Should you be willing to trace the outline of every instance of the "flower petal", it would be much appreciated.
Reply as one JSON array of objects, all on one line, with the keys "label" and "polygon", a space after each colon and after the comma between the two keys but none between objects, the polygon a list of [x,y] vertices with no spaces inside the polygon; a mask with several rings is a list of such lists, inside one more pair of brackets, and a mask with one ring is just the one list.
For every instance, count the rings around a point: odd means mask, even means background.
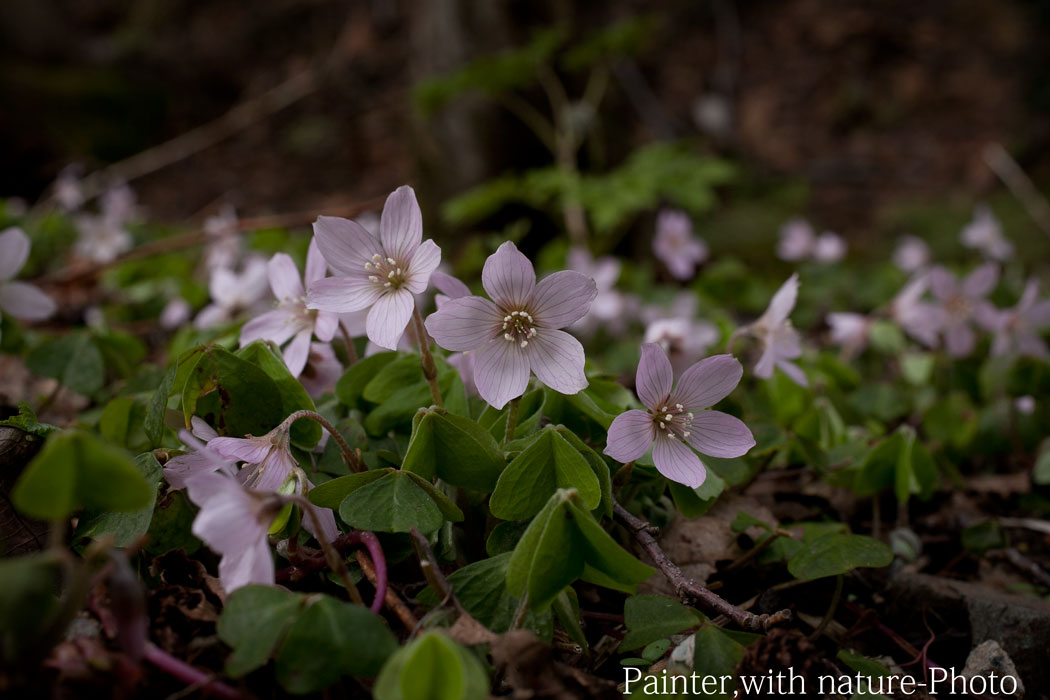
[{"label": "flower petal", "polygon": [[502,244],[485,262],[482,274],[482,283],[486,292],[498,305],[507,310],[521,309],[530,298],[536,285],[535,273],[531,261],[517,249],[513,243],[509,241]]},{"label": "flower petal", "polygon": [[325,277],[327,273],[327,264],[320,250],[316,237],[312,237],[307,253],[304,277],[304,281],[307,287],[313,282]]},{"label": "flower petal", "polygon": [[406,281],[407,288],[414,294],[419,294],[425,291],[429,285],[432,274],[441,261],[441,249],[429,238],[416,248],[410,260],[407,264]]},{"label": "flower petal", "polygon": [[576,338],[561,330],[540,329],[536,335],[529,341],[524,351],[533,372],[541,382],[558,392],[570,395],[578,393],[587,387],[588,383],[584,372],[585,354],[582,345]]},{"label": "flower petal", "polygon": [[591,303],[597,294],[597,288],[594,280],[578,272],[566,270],[553,273],[545,278],[536,285],[529,307],[530,313],[534,316],[536,325],[549,328],[564,328],[586,315]]},{"label": "flower petal", "polygon": [[208,447],[225,457],[242,461],[248,463],[258,463],[264,461],[274,446],[266,436],[250,438],[218,437],[208,442]]},{"label": "flower petal", "polygon": [[744,455],[756,444],[751,432],[743,422],[737,418],[721,412],[710,410],[694,414],[689,433],[685,438],[692,447],[703,454],[723,458],[732,458]]},{"label": "flower petal", "polygon": [[429,315],[425,322],[426,330],[442,348],[455,351],[475,350],[501,334],[503,314],[493,302],[478,296],[466,296],[461,298],[450,300],[442,305],[441,309]]},{"label": "flower petal", "polygon": [[657,433],[652,452],[653,461],[658,471],[667,478],[695,489],[706,481],[706,469],[700,459],[686,444],[675,438],[670,438],[662,433]]},{"label": "flower petal", "polygon": [[972,272],[962,283],[962,288],[963,292],[967,297],[974,298],[986,297],[995,287],[999,280],[999,266],[995,263],[988,262],[982,265]]},{"label": "flower petal", "polygon": [[653,410],[658,410],[666,404],[671,391],[673,380],[673,371],[669,360],[663,349],[656,343],[644,343],[641,349],[641,356],[636,372],[636,392],[644,405]]},{"label": "flower petal", "polygon": [[277,309],[265,313],[248,321],[241,329],[239,342],[242,347],[257,340],[269,340],[280,346],[296,333],[297,329],[294,316],[284,309]]},{"label": "flower petal", "polygon": [[268,263],[267,269],[270,286],[275,296],[279,302],[293,301],[303,296],[303,288],[298,269],[295,263],[290,256],[284,253],[275,253]]},{"label": "flower petal", "polygon": [[302,372],[305,366],[309,356],[310,343],[312,332],[309,328],[299,332],[288,346],[284,349],[283,356],[284,361],[289,371],[293,377],[298,377]]},{"label": "flower petal", "polygon": [[795,364],[789,361],[780,359],[776,361],[776,366],[780,368],[784,373],[798,385],[803,388],[808,387],[808,380],[802,369]]},{"label": "flower petal", "polygon": [[371,341],[380,346],[388,349],[395,350],[411,317],[414,306],[414,296],[406,289],[400,289],[381,296],[374,304],[369,312],[366,322],[366,334]]},{"label": "flower petal", "polygon": [[323,311],[318,311],[315,319],[314,328],[314,334],[319,340],[327,343],[332,340],[338,328],[339,320],[339,316],[335,313]]},{"label": "flower petal", "polygon": [[356,275],[347,277],[331,277],[318,280],[312,283],[307,293],[307,308],[338,313],[347,313],[361,310],[371,306],[382,296],[382,288],[365,277]]},{"label": "flower petal", "polygon": [[464,283],[451,275],[438,271],[434,271],[431,276],[431,281],[437,290],[451,299],[456,299],[467,296],[471,294],[469,287]]},{"label": "flower petal", "polygon": [[337,217],[320,216],[313,225],[314,234],[321,252],[329,267],[345,274],[365,273],[365,263],[371,263],[374,255],[385,257],[378,240],[357,222]]},{"label": "flower petal", "polygon": [[399,261],[407,261],[419,245],[422,239],[423,228],[421,212],[413,189],[409,186],[403,185],[389,195],[385,203],[380,222],[380,239],[384,249],[388,255]]},{"label": "flower petal", "polygon": [[799,287],[798,273],[794,273],[783,284],[774,295],[767,309],[759,321],[764,321],[767,326],[771,327],[783,323],[790,314],[796,303]]},{"label": "flower petal", "polygon": [[474,380],[479,394],[485,401],[498,410],[503,408],[509,401],[522,395],[527,387],[529,379],[529,363],[519,345],[499,337],[490,341],[474,353]]},{"label": "flower petal", "polygon": [[960,286],[958,281],[954,274],[942,267],[938,266],[929,271],[926,277],[928,283],[931,291],[935,297],[942,301],[946,301],[958,293]]},{"label": "flower petal", "polygon": [[28,258],[31,246],[30,239],[19,227],[9,227],[0,234],[0,282],[12,279],[19,273]]},{"label": "flower petal", "polygon": [[965,323],[958,323],[948,327],[945,331],[945,344],[947,352],[954,357],[964,357],[970,355],[973,351],[976,342],[976,338],[972,329]]},{"label": "flower petal", "polygon": [[219,576],[226,593],[230,593],[239,588],[250,584],[273,585],[275,581],[274,559],[264,532],[263,536],[253,540],[243,547],[231,550],[221,558],[219,565]]},{"label": "flower petal", "polygon": [[681,376],[669,402],[682,404],[686,411],[695,411],[713,406],[732,392],[740,382],[743,372],[740,362],[731,355],[724,354],[706,358],[688,368]]},{"label": "flower petal", "polygon": [[638,459],[648,450],[656,435],[655,426],[651,415],[643,411],[635,409],[625,412],[616,417],[608,429],[607,445],[603,453],[622,463],[627,463]]},{"label": "flower petal", "polygon": [[33,285],[27,283],[11,281],[0,284],[0,308],[13,316],[26,320],[42,320],[51,316],[56,308],[56,304],[50,297]]}]

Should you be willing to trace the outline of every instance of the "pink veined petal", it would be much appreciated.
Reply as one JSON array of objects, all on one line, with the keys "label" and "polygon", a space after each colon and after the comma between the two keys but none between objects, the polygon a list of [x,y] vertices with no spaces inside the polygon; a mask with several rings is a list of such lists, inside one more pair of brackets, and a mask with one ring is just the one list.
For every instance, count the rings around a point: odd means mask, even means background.
[{"label": "pink veined petal", "polygon": [[366,334],[371,341],[382,347],[393,350],[397,349],[398,344],[412,315],[414,304],[414,296],[406,289],[400,289],[381,296],[373,305],[366,320]]},{"label": "pink veined petal", "polygon": [[695,411],[713,406],[731,393],[739,383],[743,373],[743,369],[739,361],[731,355],[725,354],[706,358],[688,368],[681,376],[669,402],[682,404],[686,411]]},{"label": "pink veined petal", "polygon": [[208,442],[208,447],[226,457],[249,463],[258,463],[266,459],[273,445],[266,436],[249,438],[218,437]]},{"label": "pink veined petal", "polygon": [[768,379],[772,377],[774,371],[776,358],[775,347],[772,343],[767,343],[764,348],[761,356],[754,368],[754,375],[763,379]]},{"label": "pink veined petal", "polygon": [[297,464],[287,449],[275,447],[265,460],[259,463],[242,469],[238,476],[247,487],[258,491],[273,492],[277,491],[288,478]]},{"label": "pink veined petal", "polygon": [[312,283],[307,294],[307,308],[339,313],[347,313],[361,310],[371,306],[382,296],[382,288],[368,280],[366,276],[334,277],[324,278]]},{"label": "pink veined petal", "polygon": [[366,272],[365,263],[371,263],[374,255],[386,257],[379,241],[358,223],[350,220],[336,217],[320,216],[312,227],[320,250],[329,267],[345,274],[357,274]]},{"label": "pink veined petal", "polygon": [[655,426],[651,415],[641,410],[633,409],[617,416],[609,427],[606,447],[603,453],[622,463],[627,463],[638,459],[648,450],[656,435]]},{"label": "pink veined petal", "polygon": [[241,548],[231,551],[223,556],[219,565],[219,576],[224,588],[227,593],[249,584],[273,585],[275,580],[273,557],[264,530],[258,536]]},{"label": "pink veined petal", "polygon": [[306,365],[307,360],[309,356],[310,344],[312,333],[311,329],[306,329],[299,332],[292,341],[285,349],[283,353],[283,359],[289,371],[293,377],[298,377],[302,372]]},{"label": "pink veined petal", "polygon": [[429,315],[425,321],[426,330],[442,348],[455,351],[465,351],[477,349],[493,338],[501,335],[504,314],[493,302],[478,296],[466,296],[461,298],[449,300],[437,311]]},{"label": "pink veined petal", "polygon": [[666,477],[674,481],[693,488],[700,486],[706,479],[706,469],[698,456],[685,444],[675,438],[670,438],[663,434],[658,432],[654,441],[652,456],[654,464],[659,472]]},{"label": "pink veined petal", "polygon": [[407,260],[419,245],[422,239],[423,228],[421,212],[413,188],[404,184],[388,196],[380,220],[380,239],[387,254],[399,261]]},{"label": "pink veined petal", "polygon": [[528,361],[518,343],[507,341],[500,336],[484,345],[474,353],[474,380],[479,394],[485,401],[498,410],[503,408],[510,400],[523,394],[528,384],[530,374]]},{"label": "pink veined petal", "polygon": [[583,390],[589,385],[584,372],[585,354],[582,345],[576,338],[561,330],[539,329],[537,334],[531,339],[523,350],[533,372],[542,383],[561,393],[571,395]]},{"label": "pink veined petal", "polygon": [[0,308],[11,315],[26,320],[42,320],[51,316],[56,308],[55,302],[43,292],[33,285],[22,282],[11,281],[0,283]]},{"label": "pink veined petal", "polygon": [[570,325],[585,316],[597,293],[597,287],[593,279],[578,272],[566,270],[553,273],[542,280],[536,285],[528,308],[535,320],[535,324],[540,327],[560,329]]},{"label": "pink veined petal", "polygon": [[328,342],[332,340],[338,328],[339,318],[337,314],[325,311],[318,311],[315,320],[313,332],[317,339],[323,342]]},{"label": "pink veined petal", "polygon": [[535,272],[531,261],[519,251],[513,243],[509,241],[502,244],[485,262],[482,274],[482,283],[486,292],[500,307],[508,310],[521,309],[531,297],[536,284]]},{"label": "pink veined petal", "polygon": [[408,290],[414,294],[419,294],[425,291],[429,285],[431,275],[440,263],[441,257],[441,250],[432,239],[428,239],[416,248],[407,264],[406,278],[405,282]]},{"label": "pink veined petal", "polygon": [[284,253],[275,253],[268,263],[267,269],[270,286],[275,296],[279,302],[292,301],[303,296],[303,288],[298,269],[295,263],[290,256]]},{"label": "pink veined petal", "polygon": [[960,286],[957,277],[943,267],[938,266],[929,271],[926,278],[931,291],[935,297],[941,301],[946,301],[959,292]]},{"label": "pink veined petal", "polygon": [[431,275],[431,282],[435,287],[439,291],[451,299],[455,299],[471,295],[469,287],[464,283],[451,275],[438,271],[434,271]]},{"label": "pink veined petal", "polygon": [[277,309],[265,313],[248,321],[241,330],[239,343],[242,347],[260,339],[273,341],[276,345],[281,345],[294,335],[298,329],[295,316],[284,309]]},{"label": "pink veined petal", "polygon": [[363,336],[365,332],[368,310],[367,308],[353,312],[337,314],[340,324],[345,328],[348,335],[352,338]]},{"label": "pink veined petal", "polygon": [[201,418],[197,416],[191,416],[191,434],[195,437],[206,442],[210,441],[218,436],[217,432],[206,422]]},{"label": "pink veined petal", "polygon": [[0,282],[12,279],[19,273],[28,258],[31,245],[29,238],[20,228],[12,227],[0,232]]},{"label": "pink veined petal", "polygon": [[776,360],[776,366],[798,385],[804,388],[808,386],[808,380],[802,369],[795,364],[787,360],[781,359]]},{"label": "pink veined petal", "polygon": [[451,354],[446,360],[459,371],[461,380],[464,386],[464,390],[468,396],[477,396],[478,392],[474,379],[474,355],[471,351]]},{"label": "pink veined petal", "polygon": [[995,263],[988,262],[982,265],[972,272],[962,283],[962,290],[965,295],[971,298],[977,298],[987,296],[995,287],[999,280],[999,266]]},{"label": "pink veined petal", "polygon": [[971,354],[976,343],[976,338],[972,329],[965,323],[957,323],[947,328],[945,332],[945,343],[947,352],[954,357],[964,357]]},{"label": "pink veined petal", "polygon": [[304,282],[307,287],[314,282],[325,277],[327,273],[327,264],[319,248],[316,237],[312,237],[307,254],[304,275]]},{"label": "pink veined petal", "polygon": [[645,406],[653,410],[658,410],[666,404],[671,391],[673,380],[673,372],[669,359],[662,348],[654,343],[646,343],[642,345],[640,360],[636,370],[636,393]]},{"label": "pink veined petal", "polygon": [[691,446],[701,453],[713,457],[732,458],[744,455],[756,444],[751,432],[744,423],[737,418],[718,411],[706,410],[694,414],[689,433],[685,438]]},{"label": "pink veined petal", "polygon": [[[315,537],[319,542],[323,539],[328,542],[332,542],[339,534],[339,530],[335,520],[333,511],[329,508],[314,507],[322,530],[318,531],[314,524],[313,519],[309,515],[304,513],[302,521],[303,527]],[[314,485],[307,480],[308,487],[312,489]]]},{"label": "pink veined petal", "polygon": [[796,303],[799,287],[798,273],[793,273],[774,295],[766,312],[763,317],[769,326],[774,326],[782,323],[788,318]]}]

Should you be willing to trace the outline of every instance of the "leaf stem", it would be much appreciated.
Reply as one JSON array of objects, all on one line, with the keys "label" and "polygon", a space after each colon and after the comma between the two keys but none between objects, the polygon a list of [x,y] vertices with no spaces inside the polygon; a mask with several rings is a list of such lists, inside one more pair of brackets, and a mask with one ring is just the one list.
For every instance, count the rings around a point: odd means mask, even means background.
[{"label": "leaf stem", "polygon": [[213,677],[178,659],[148,641],[145,647],[144,658],[159,669],[195,688],[199,688],[209,694],[228,700],[240,700],[243,696],[239,691],[228,685],[213,679]]},{"label": "leaf stem", "polygon": [[427,335],[422,317],[419,308],[415,305],[412,317],[416,336],[421,355],[421,363],[424,376],[429,386],[433,402],[438,408],[443,408],[443,402],[438,384],[437,369],[427,341]]},{"label": "leaf stem", "polygon": [[292,413],[283,421],[279,428],[283,430],[288,430],[294,422],[302,418],[308,418],[321,425],[337,443],[341,451],[344,460],[350,470],[357,473],[367,470],[361,462],[359,453],[351,448],[335,427],[321,415],[314,411],[304,409]]},{"label": "leaf stem", "polygon": [[843,574],[836,575],[836,583],[834,592],[829,606],[824,616],[819,624],[810,635],[810,639],[816,639],[821,635],[832,619],[842,595],[843,590],[844,578]]},{"label": "leaf stem", "polygon": [[328,565],[339,577],[352,601],[359,604],[364,605],[364,601],[350,576],[344,559],[326,539],[323,535],[323,529],[315,506],[303,496],[291,496],[287,498],[302,508],[312,522],[315,530],[318,534],[317,540],[320,544]]},{"label": "leaf stem", "polygon": [[520,396],[511,400],[508,409],[508,413],[503,444],[505,446],[512,440],[517,426],[520,400]]},{"label": "leaf stem", "polygon": [[[412,631],[418,627],[419,622],[392,588],[387,587],[383,599],[386,605],[399,619],[407,630]],[[357,550],[354,555],[369,581],[378,589],[378,571],[363,551]],[[381,559],[383,566],[385,571],[385,559]]]}]

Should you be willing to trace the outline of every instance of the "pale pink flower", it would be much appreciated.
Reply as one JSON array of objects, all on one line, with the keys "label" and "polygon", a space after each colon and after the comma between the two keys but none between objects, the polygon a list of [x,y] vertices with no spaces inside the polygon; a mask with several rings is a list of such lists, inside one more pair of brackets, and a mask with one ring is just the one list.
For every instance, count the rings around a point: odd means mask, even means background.
[{"label": "pale pink flower", "polygon": [[979,322],[995,334],[990,353],[996,356],[1012,353],[1022,356],[1044,358],[1050,355],[1046,343],[1039,332],[1050,325],[1050,299],[1038,299],[1038,280],[1030,279],[1027,283],[1019,301],[1012,309],[995,310],[983,305]]},{"label": "pale pink flower", "polygon": [[[439,309],[450,300],[462,298],[470,295],[470,290],[465,283],[451,275],[436,270],[430,279],[438,292],[435,296],[435,305]],[[476,385],[474,381],[474,367],[473,354],[469,351],[453,353],[446,358],[449,364],[456,368],[460,375],[467,396],[478,396]]]},{"label": "pale pink flower", "polygon": [[218,437],[217,433],[207,423],[197,416],[192,416],[191,421],[192,431],[182,430],[178,433],[180,440],[191,449],[189,453],[171,458],[166,462],[163,472],[165,478],[174,490],[186,488],[188,481],[199,475],[222,472],[229,476],[235,476],[237,460],[225,457],[205,443]]},{"label": "pale pink flower", "polygon": [[612,256],[604,256],[595,260],[588,249],[581,247],[570,248],[567,258],[568,268],[593,279],[596,285],[597,293],[586,315],[572,325],[572,330],[585,335],[594,334],[600,327],[613,335],[621,334],[626,328],[627,313],[624,295],[614,288],[622,270],[620,260]]},{"label": "pale pink flower", "polygon": [[161,327],[166,330],[173,330],[187,322],[192,314],[192,308],[186,300],[180,297],[177,297],[170,300],[165,306],[158,318],[158,321]]},{"label": "pale pink flower", "polygon": [[505,242],[484,264],[481,283],[493,301],[474,295],[449,300],[426,320],[426,328],[441,347],[454,351],[473,351],[474,380],[481,398],[497,409],[524,393],[532,372],[544,384],[564,394],[575,394],[588,386],[584,371],[584,350],[578,340],[561,330],[584,316],[597,292],[594,281],[575,271],[558,271],[537,283],[532,263],[510,242]]},{"label": "pale pink flower", "polygon": [[681,372],[704,356],[707,348],[719,340],[720,332],[715,325],[706,321],[680,317],[656,319],[647,325],[644,335],[644,342],[658,345],[667,354],[675,372]]},{"label": "pale pink flower", "polygon": [[126,185],[118,185],[107,190],[100,196],[100,214],[83,214],[75,218],[74,222],[78,231],[78,239],[74,247],[76,254],[100,264],[109,263],[131,248],[133,242],[131,235],[126,229],[127,223],[135,216],[136,210],[134,192]]},{"label": "pale pink flower", "polygon": [[299,380],[310,396],[316,399],[333,388],[342,375],[343,368],[330,344],[313,342],[311,346],[307,362],[303,372],[299,376]]},{"label": "pale pink flower", "polygon": [[440,263],[441,251],[432,240],[422,241],[422,217],[413,189],[403,185],[388,197],[382,214],[378,240],[357,222],[333,217],[320,217],[314,225],[314,233],[320,249],[329,266],[340,276],[318,280],[308,289],[307,308],[342,313],[370,309],[366,323],[366,334],[377,346],[396,349],[415,307],[415,296],[426,290],[432,273]]},{"label": "pale pink flower", "polygon": [[890,316],[906,333],[928,347],[932,348],[938,346],[938,337],[945,323],[945,314],[941,308],[921,299],[929,287],[928,274],[921,274],[911,279],[894,298],[889,305]]},{"label": "pale pink flower", "polygon": [[976,320],[992,318],[995,310],[985,298],[995,287],[999,278],[999,269],[995,263],[985,263],[960,282],[956,276],[942,267],[933,268],[929,274],[930,289],[939,302],[943,317],[942,329],[947,352],[954,357],[963,357],[972,353],[976,343],[976,335],[971,326]]},{"label": "pale pink flower", "polygon": [[241,255],[242,245],[238,225],[239,220],[233,205],[225,204],[217,214],[206,218],[201,226],[207,237],[204,258],[205,268],[210,271],[220,268],[231,268],[235,267]]},{"label": "pale pink flower", "polygon": [[51,316],[57,308],[54,301],[35,286],[24,282],[14,281],[14,277],[18,274],[27,261],[31,246],[30,240],[21,229],[12,227],[0,232],[0,311],[24,320],[42,320]]},{"label": "pale pink flower", "polygon": [[53,185],[53,197],[62,209],[68,212],[76,211],[83,203],[85,199],[79,175],[81,168],[76,165],[71,165],[64,168],[59,174]]},{"label": "pale pink flower", "polygon": [[268,286],[267,271],[267,263],[262,257],[254,256],[245,261],[243,270],[239,273],[226,268],[217,268],[210,273],[209,288],[212,302],[198,313],[193,326],[202,330],[230,323],[243,313],[256,310],[266,294]]},{"label": "pale pink flower", "polygon": [[819,235],[815,241],[813,248],[813,259],[818,262],[823,263],[833,263],[841,261],[845,257],[847,250],[847,245],[843,238],[832,232],[826,231]]},{"label": "pale pink flower", "polygon": [[801,356],[800,337],[788,318],[796,303],[799,286],[798,273],[791,276],[774,295],[765,313],[747,329],[749,333],[760,340],[763,346],[763,352],[754,370],[756,376],[766,379],[773,377],[774,368],[779,368],[799,385],[805,387],[809,383],[803,371],[791,361]]},{"label": "pale pink flower", "polygon": [[686,213],[675,210],[662,210],[657,218],[655,237],[653,243],[653,251],[657,258],[661,260],[675,278],[682,280],[690,279],[695,273],[696,266],[704,262],[708,257],[708,249],[705,242],[694,235],[692,222]]},{"label": "pale pink flower", "polygon": [[308,289],[326,275],[326,265],[314,238],[310,244],[307,256],[304,280],[300,280],[299,271],[291,257],[283,253],[276,253],[267,264],[270,287],[278,301],[277,309],[265,313],[247,322],[241,330],[240,343],[241,347],[260,339],[271,341],[280,346],[291,339],[284,351],[283,357],[286,365],[293,376],[298,377],[305,367],[310,351],[311,340],[315,335],[322,343],[331,341],[337,329],[338,318],[334,313],[307,308],[304,286]]},{"label": "pale pink flower", "polygon": [[841,347],[847,356],[851,356],[864,348],[868,341],[871,322],[867,316],[852,312],[833,312],[826,315],[825,319],[830,329],[830,338],[833,343]]},{"label": "pale pink flower", "polygon": [[992,211],[987,205],[982,204],[975,207],[974,216],[971,222],[966,225],[960,234],[960,241],[967,247],[977,249],[987,258],[999,261],[1005,261],[1013,256],[1014,249],[1013,245],[1003,234],[1002,227]]},{"label": "pale pink flower", "polygon": [[893,263],[904,272],[915,272],[926,266],[930,260],[931,254],[929,247],[924,240],[915,236],[905,235],[900,238],[893,254]]},{"label": "pale pink flower", "polygon": [[268,538],[268,530],[281,507],[281,502],[269,495],[245,488],[235,480],[220,472],[195,476],[186,484],[189,497],[200,509],[190,530],[210,548],[222,556],[219,565],[219,577],[227,593],[249,584],[273,585],[275,581],[274,561]]},{"label": "pale pink flower", "polygon": [[1034,397],[1030,395],[1025,395],[1016,398],[1014,402],[1015,409],[1022,415],[1030,415],[1036,410],[1036,401]]},{"label": "pale pink flower", "polygon": [[809,259],[813,254],[816,241],[816,235],[814,229],[807,220],[800,218],[793,218],[782,225],[779,231],[778,242],[776,252],[780,259],[789,262],[797,262]]},{"label": "pale pink flower", "polygon": [[693,365],[682,374],[672,391],[673,373],[670,362],[661,348],[654,344],[644,344],[636,374],[636,393],[647,411],[632,409],[616,417],[609,429],[605,454],[624,464],[639,459],[652,446],[653,462],[659,472],[669,479],[693,488],[700,486],[706,479],[706,468],[691,447],[701,453],[714,457],[730,458],[745,455],[755,444],[751,431],[738,419],[722,412],[706,409],[726,397],[738,384],[742,375],[741,364],[730,355],[711,356]]}]

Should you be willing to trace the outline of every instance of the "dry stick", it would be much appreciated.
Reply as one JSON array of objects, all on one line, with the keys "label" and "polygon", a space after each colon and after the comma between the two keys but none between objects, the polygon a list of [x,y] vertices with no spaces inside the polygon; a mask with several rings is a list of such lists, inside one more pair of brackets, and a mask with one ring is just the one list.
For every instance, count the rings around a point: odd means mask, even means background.
[{"label": "dry stick", "polygon": [[292,413],[282,422],[282,428],[287,429],[297,420],[301,418],[308,418],[320,424],[336,442],[340,448],[343,458],[350,470],[359,473],[367,470],[361,462],[358,452],[351,448],[335,427],[326,419],[316,412],[308,410],[300,410]]},{"label": "dry stick", "polygon": [[197,687],[209,694],[228,700],[240,700],[243,696],[239,691],[226,684],[215,680],[209,675],[163,651],[152,643],[146,642],[144,658],[159,669],[193,687]]},{"label": "dry stick", "polygon": [[614,501],[614,515],[630,532],[665,576],[674,586],[679,597],[685,600],[692,600],[701,604],[709,610],[724,615],[744,629],[764,631],[777,624],[790,620],[791,612],[785,609],[771,615],[766,614],[758,615],[745,611],[729,603],[699,583],[686,577],[675,563],[669,559],[651,533],[652,526],[628,511],[621,505]]},{"label": "dry stick", "polygon": [[462,613],[464,610],[454,593],[451,585],[440,568],[428,541],[414,526],[411,530],[411,540],[425,578],[441,600],[451,602],[458,612]]},{"label": "dry stick", "polygon": [[[412,613],[394,591],[388,587],[384,597],[386,605],[399,619],[407,630],[412,631],[417,628],[419,622]],[[355,557],[365,575],[374,586],[378,586],[378,580],[377,573],[369,559],[364,552],[356,550]]]},{"label": "dry stick", "polygon": [[417,306],[414,306],[412,318],[415,332],[421,355],[421,363],[424,376],[428,384],[434,405],[443,409],[443,402],[438,384],[436,366],[427,341],[427,335],[421,314]]},{"label": "dry stick", "polygon": [[1035,222],[1046,234],[1050,236],[1050,204],[1003,146],[998,143],[990,143],[984,149],[982,154],[986,163],[1007,186],[1024,207]]},{"label": "dry stick", "polygon": [[1019,569],[1031,576],[1044,586],[1050,587],[1050,574],[1037,563],[1024,555],[1014,547],[1007,547],[1003,552],[1003,556]]}]

